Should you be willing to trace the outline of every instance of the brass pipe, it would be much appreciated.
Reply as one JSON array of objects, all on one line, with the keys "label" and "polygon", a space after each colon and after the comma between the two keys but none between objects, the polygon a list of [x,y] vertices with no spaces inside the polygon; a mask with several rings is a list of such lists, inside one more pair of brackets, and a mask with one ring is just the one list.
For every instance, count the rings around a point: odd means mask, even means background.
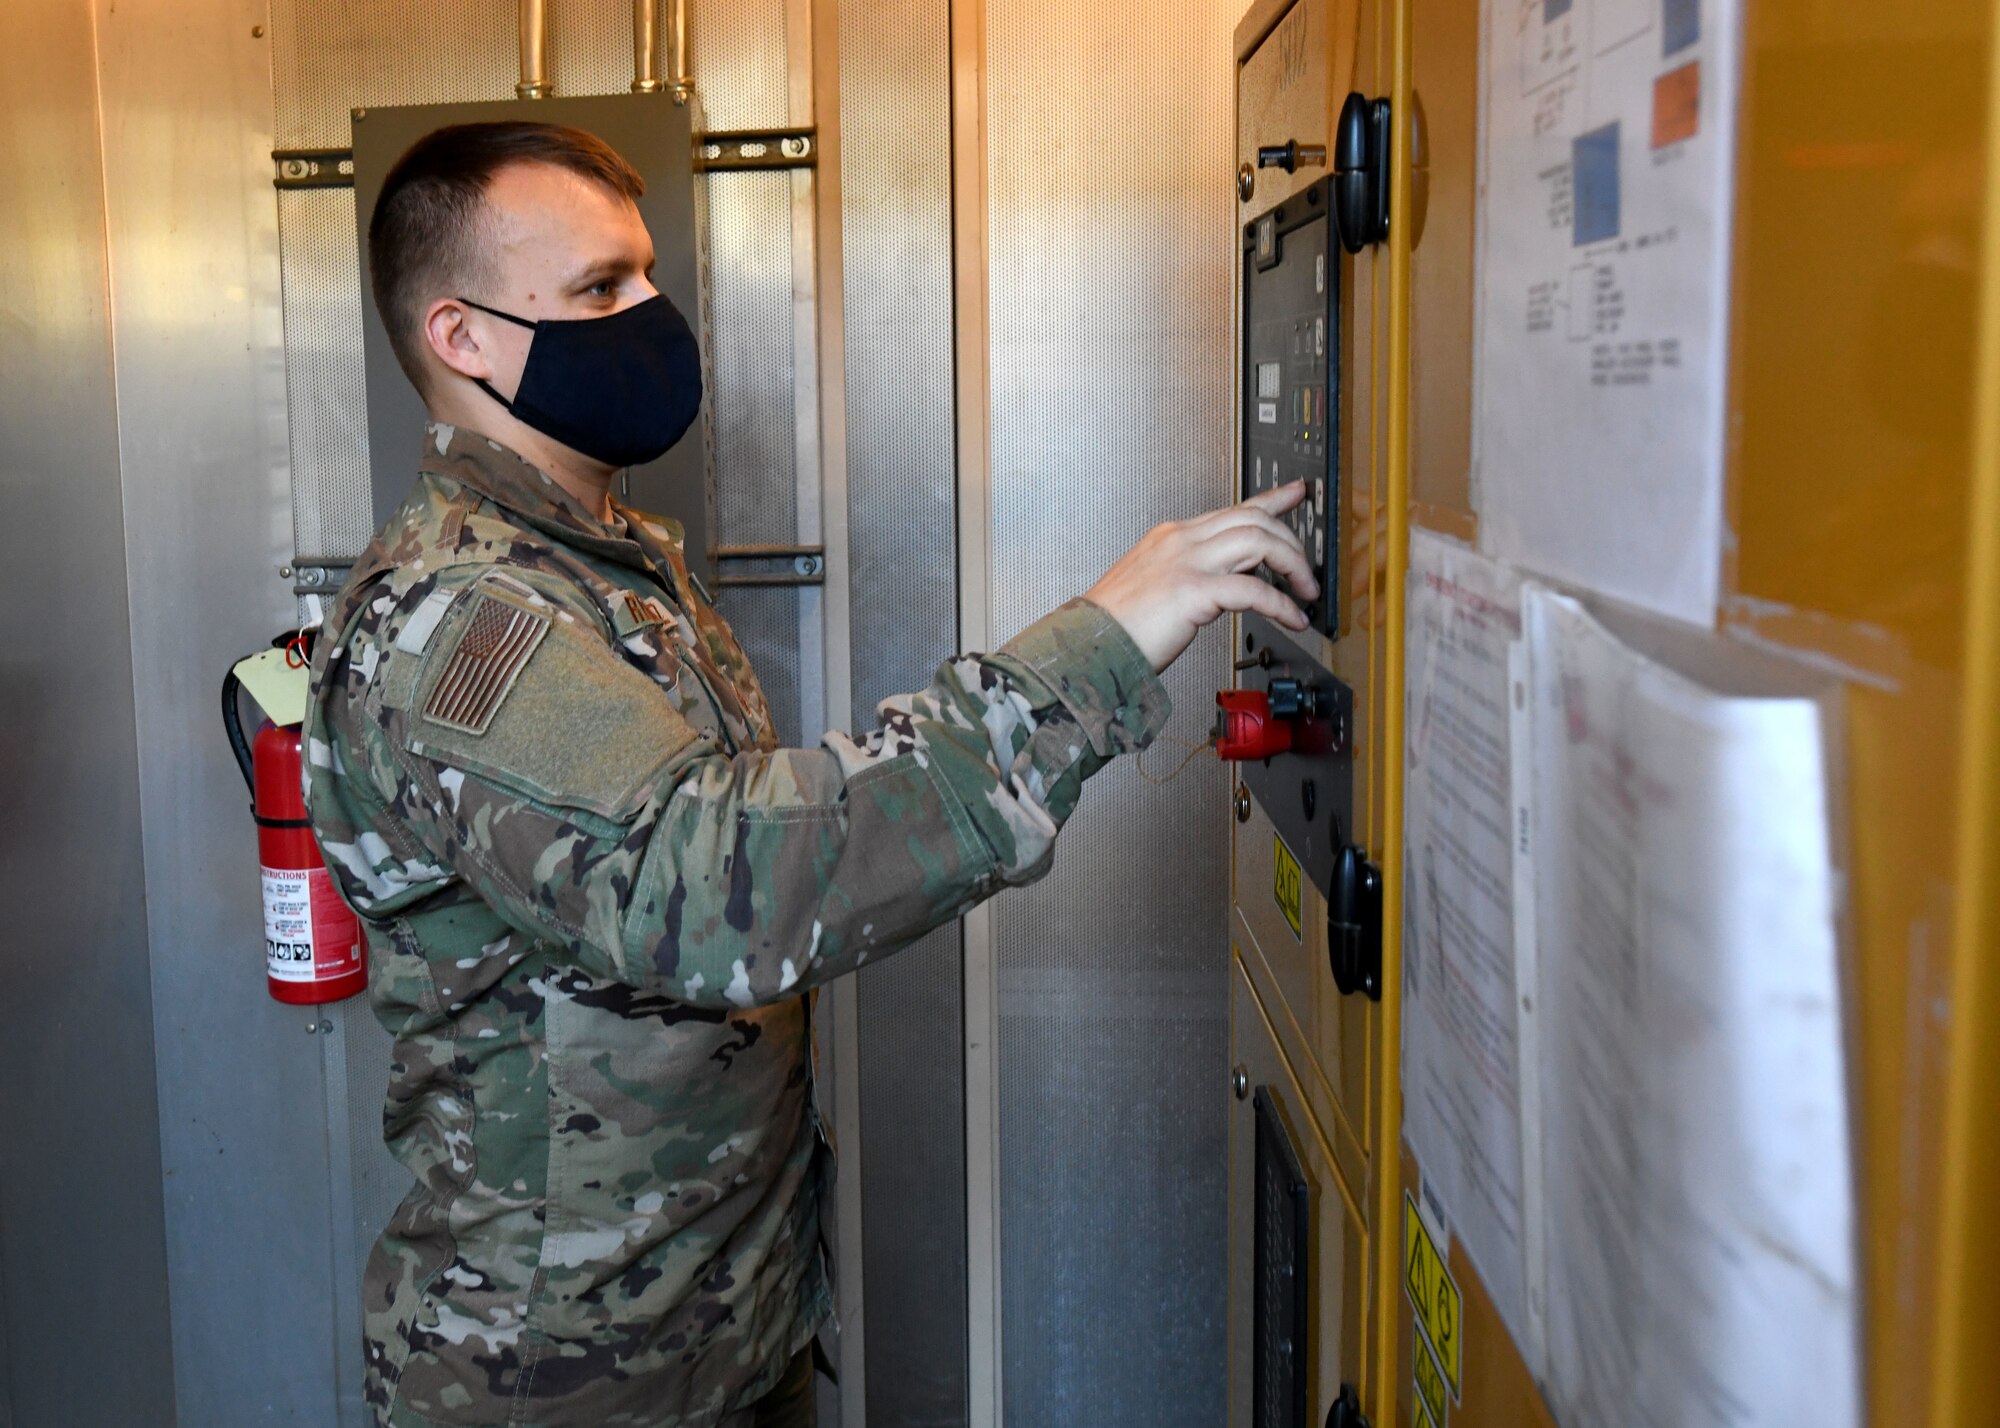
[{"label": "brass pipe", "polygon": [[517,98],[538,99],[547,97],[553,92],[547,76],[546,40],[547,36],[546,16],[544,0],[519,0],[518,12],[520,72],[520,80],[516,87]]},{"label": "brass pipe", "polygon": [[677,103],[686,103],[693,97],[694,89],[689,63],[687,0],[667,0],[666,43],[667,48],[665,86]]},{"label": "brass pipe", "polygon": [[658,46],[658,29],[657,0],[633,0],[633,27],[634,77],[631,87],[633,93],[655,93],[666,87],[656,74],[655,57]]}]

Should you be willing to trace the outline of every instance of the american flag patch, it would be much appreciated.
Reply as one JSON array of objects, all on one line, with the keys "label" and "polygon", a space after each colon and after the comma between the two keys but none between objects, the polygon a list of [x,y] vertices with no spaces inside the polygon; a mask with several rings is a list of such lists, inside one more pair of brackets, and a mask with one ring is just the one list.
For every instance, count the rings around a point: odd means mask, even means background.
[{"label": "american flag patch", "polygon": [[424,717],[441,725],[476,735],[484,733],[523,668],[549,629],[550,618],[483,593],[423,708]]}]

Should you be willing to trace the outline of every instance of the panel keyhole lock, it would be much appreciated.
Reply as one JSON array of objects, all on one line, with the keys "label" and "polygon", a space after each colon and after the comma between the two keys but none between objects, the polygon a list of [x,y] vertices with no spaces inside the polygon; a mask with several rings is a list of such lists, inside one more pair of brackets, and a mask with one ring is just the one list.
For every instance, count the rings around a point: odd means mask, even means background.
[{"label": "panel keyhole lock", "polygon": [[1343,995],[1358,993],[1378,1002],[1380,998],[1382,946],[1382,880],[1379,868],[1369,860],[1361,846],[1349,844],[1336,855],[1328,904],[1328,937],[1330,968],[1335,985]]},{"label": "panel keyhole lock", "polygon": [[1276,167],[1290,174],[1302,167],[1324,167],[1327,159],[1326,146],[1317,144],[1301,144],[1294,138],[1281,145],[1260,146],[1257,152],[1257,164],[1260,169]]},{"label": "panel keyhole lock", "polygon": [[1336,128],[1333,171],[1334,215],[1342,244],[1351,254],[1386,238],[1389,231],[1389,171],[1391,140],[1391,109],[1387,99],[1369,100],[1356,91],[1345,100]]}]

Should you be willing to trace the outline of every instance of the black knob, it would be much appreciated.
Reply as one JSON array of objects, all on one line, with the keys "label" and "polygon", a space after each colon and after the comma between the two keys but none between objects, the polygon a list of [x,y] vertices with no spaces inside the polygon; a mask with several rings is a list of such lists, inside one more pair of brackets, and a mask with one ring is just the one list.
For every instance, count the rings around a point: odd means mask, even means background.
[{"label": "black knob", "polygon": [[1270,680],[1267,689],[1270,711],[1273,717],[1280,719],[1311,718],[1318,712],[1318,691],[1294,678],[1281,677]]}]

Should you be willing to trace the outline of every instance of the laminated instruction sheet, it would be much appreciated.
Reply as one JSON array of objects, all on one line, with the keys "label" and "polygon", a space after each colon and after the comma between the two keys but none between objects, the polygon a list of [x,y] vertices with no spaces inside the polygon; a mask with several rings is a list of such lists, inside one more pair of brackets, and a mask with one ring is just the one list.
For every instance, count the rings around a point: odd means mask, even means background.
[{"label": "laminated instruction sheet", "polygon": [[1716,692],[1636,652],[1572,599],[1527,581],[1465,547],[1420,532],[1411,545],[1406,751],[1404,1132],[1418,1160],[1426,1205],[1472,1263],[1564,1428],[1859,1428],[1860,1402],[1855,1225],[1828,788],[1826,711],[1815,698]]},{"label": "laminated instruction sheet", "polygon": [[1717,604],[1722,537],[1727,312],[1740,0],[1485,0],[1479,185],[1473,485],[1482,549],[1521,566],[1699,625],[1711,625]]},{"label": "laminated instruction sheet", "polygon": [[1406,629],[1409,735],[1406,742],[1402,1064],[1405,1135],[1418,1150],[1424,1189],[1478,1269],[1490,1296],[1518,1342],[1527,1342],[1513,898],[1509,651],[1521,636],[1519,578],[1501,566],[1438,536],[1417,530],[1412,545]]}]

